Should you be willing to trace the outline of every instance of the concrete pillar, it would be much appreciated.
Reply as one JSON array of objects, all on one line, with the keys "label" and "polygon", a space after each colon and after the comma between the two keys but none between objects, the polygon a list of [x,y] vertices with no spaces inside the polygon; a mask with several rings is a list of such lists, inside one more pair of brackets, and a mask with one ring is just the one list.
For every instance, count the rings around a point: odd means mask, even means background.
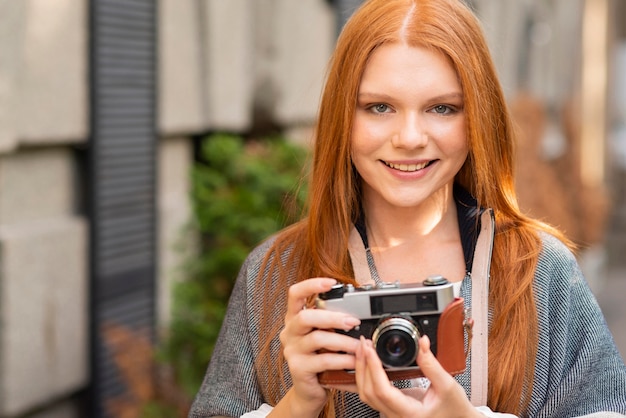
[{"label": "concrete pillar", "polygon": [[203,75],[203,68],[202,27],[199,3],[194,0],[160,0],[159,8],[159,128],[162,135],[174,135],[187,134],[204,130],[208,127],[205,120]]},{"label": "concrete pillar", "polygon": [[533,94],[550,104],[559,103],[571,92],[579,74],[577,70],[580,57],[580,27],[582,8],[582,0],[559,0],[548,4],[542,0],[473,0],[472,5],[481,21],[506,95],[510,100],[522,89]]},{"label": "concrete pillar", "polygon": [[[613,64],[612,68],[613,84],[612,94],[610,104],[614,110],[611,127],[609,148],[610,152],[612,195],[613,199],[611,220],[607,235],[608,262],[612,267],[626,268],[626,260],[623,256],[626,252],[626,31],[624,37],[617,40],[613,50]],[[624,17],[622,22],[626,24],[626,17]],[[626,279],[621,277],[622,281]]]},{"label": "concrete pillar", "polygon": [[[50,146],[85,141],[88,135],[87,2],[80,0],[56,0],[52,2],[32,0],[0,0],[0,320],[2,327],[0,340],[0,416],[17,416],[82,389],[88,384],[88,229],[85,219],[76,213],[78,183],[73,154],[70,149]],[[31,148],[27,151],[18,151],[22,145],[46,145],[41,149]]]},{"label": "concrete pillar", "polygon": [[20,52],[21,58],[15,64],[19,66],[18,86],[19,95],[13,104],[18,108],[15,122],[20,143],[29,144],[49,144],[85,141],[88,135],[88,71],[87,1],[81,0],[57,0],[53,1],[21,0],[26,4],[26,8],[23,45]]},{"label": "concrete pillar", "polygon": [[193,162],[192,142],[187,138],[179,137],[160,140],[159,149],[159,159],[158,198],[159,242],[158,298],[157,321],[160,326],[166,325],[170,321],[172,286],[176,281],[184,277],[183,263],[193,248],[195,233],[190,227],[191,215],[190,195],[191,189],[191,169]]},{"label": "concrete pillar", "polygon": [[520,76],[520,64],[519,60],[521,48],[527,48],[523,41],[524,25],[524,19],[519,17],[527,14],[527,2],[500,0],[474,0],[473,2],[476,12],[482,23],[484,30],[505,94],[509,97],[515,94],[519,88]]},{"label": "concrete pillar", "polygon": [[253,4],[255,0],[200,0],[202,23],[202,40],[204,59],[202,65],[203,72],[202,76],[204,105],[204,114],[207,125],[211,130],[225,130],[239,132],[245,131],[250,127],[252,120],[254,68],[253,55]]},{"label": "concrete pillar", "polygon": [[85,220],[75,214],[75,174],[72,152],[63,148],[24,152],[0,157],[0,294],[0,321],[3,325],[0,342],[0,416],[15,416],[84,388],[88,381],[88,289],[87,285],[88,229]]},{"label": "concrete pillar", "polygon": [[332,0],[332,2],[336,8],[338,17],[337,22],[337,33],[341,33],[340,32],[347,21],[354,12],[363,2],[363,0]]},{"label": "concrete pillar", "polygon": [[12,150],[17,146],[18,140],[17,127],[15,122],[16,116],[15,109],[19,99],[18,78],[21,69],[20,62],[21,52],[23,48],[23,35],[25,23],[26,1],[0,0],[0,153]]},{"label": "concrete pillar", "polygon": [[272,112],[276,121],[283,126],[311,124],[316,116],[328,61],[335,43],[335,16],[332,8],[326,1],[316,0],[276,0],[273,18],[275,23],[270,27],[272,43],[271,72],[268,76],[273,86],[274,100]]}]

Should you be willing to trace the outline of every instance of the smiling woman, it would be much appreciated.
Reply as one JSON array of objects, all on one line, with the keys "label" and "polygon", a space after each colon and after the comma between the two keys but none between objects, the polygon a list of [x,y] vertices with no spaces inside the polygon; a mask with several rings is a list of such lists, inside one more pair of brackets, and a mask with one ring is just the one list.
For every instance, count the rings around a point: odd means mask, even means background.
[{"label": "smiling woman", "polygon": [[[344,27],[331,62],[318,117],[306,217],[253,250],[241,269],[205,381],[196,398],[189,417],[227,416],[370,417],[468,417],[509,413],[524,417],[577,416],[603,411],[626,414],[626,369],[595,301],[560,231],[520,213],[514,189],[513,164],[514,135],[506,104],[478,20],[459,0],[368,0]],[[317,294],[329,292],[339,282],[352,292],[391,282],[424,284],[431,275],[444,276],[467,311],[473,308],[472,285],[479,289],[473,267],[475,253],[484,255],[489,276],[489,305],[473,311],[477,329],[489,329],[488,349],[473,351],[467,359],[465,372],[452,377],[432,354],[429,337],[418,338],[430,325],[416,321],[413,340],[417,365],[424,378],[390,383],[373,341],[348,335],[365,318],[341,311],[310,309]],[[354,370],[354,384],[320,384],[319,373],[335,370]],[[495,215],[495,237],[480,232],[492,210]],[[386,307],[408,321],[400,306]],[[483,242],[494,251],[483,254]]]},{"label": "smiling woman", "polygon": [[[370,58],[361,81],[351,138],[352,162],[363,180],[364,210],[368,212],[387,206],[393,211],[397,208],[410,208],[407,214],[410,218],[430,201],[438,200],[437,205],[444,199],[452,206],[452,185],[456,175],[465,161],[468,153],[462,91],[455,70],[443,54],[421,47],[412,47],[402,43],[390,43],[377,48]],[[381,214],[381,218],[397,219],[401,224],[406,220],[391,213]]]}]

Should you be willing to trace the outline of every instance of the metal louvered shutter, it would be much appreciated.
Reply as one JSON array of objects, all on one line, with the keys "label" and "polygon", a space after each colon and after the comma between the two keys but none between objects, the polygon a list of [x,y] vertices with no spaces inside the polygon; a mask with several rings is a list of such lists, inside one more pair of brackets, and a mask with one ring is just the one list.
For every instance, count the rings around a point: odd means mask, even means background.
[{"label": "metal louvered shutter", "polygon": [[[137,400],[139,390],[133,382],[139,377],[132,363],[146,359],[137,357],[143,342],[153,342],[155,331],[156,219],[156,149],[157,145],[156,122],[156,33],[157,11],[156,0],[91,0],[91,107],[90,178],[91,254],[92,259],[91,276],[92,335],[91,344],[91,417],[112,417],[121,415],[120,407],[131,407]],[[124,356],[131,356],[131,363],[125,362]]]}]

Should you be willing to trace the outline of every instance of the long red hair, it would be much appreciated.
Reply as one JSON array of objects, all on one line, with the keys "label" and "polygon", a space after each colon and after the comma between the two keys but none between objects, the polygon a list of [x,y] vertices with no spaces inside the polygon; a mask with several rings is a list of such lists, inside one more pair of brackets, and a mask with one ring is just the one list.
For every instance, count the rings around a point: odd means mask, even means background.
[{"label": "long red hair", "polygon": [[[386,43],[405,43],[409,45],[432,48],[446,54],[455,69],[463,90],[469,155],[456,180],[476,197],[480,206],[493,208],[496,215],[496,233],[492,260],[489,304],[493,314],[489,337],[489,379],[488,406],[500,412],[523,414],[531,392],[537,341],[536,310],[533,294],[533,279],[541,246],[539,231],[544,230],[563,238],[557,231],[522,214],[518,208],[514,186],[514,133],[507,107],[480,24],[472,12],[459,0],[369,0],[357,11],[343,29],[330,64],[318,116],[306,217],[301,221],[279,234],[267,258],[266,272],[279,278],[264,290],[267,301],[285,297],[285,288],[295,282],[318,276],[333,277],[344,282],[354,282],[348,251],[348,237],[360,207],[360,181],[350,158],[350,140],[359,84],[370,54],[379,46]],[[262,335],[267,335],[266,348],[256,362],[267,402],[278,403],[285,389],[281,374],[274,371],[285,371],[284,359],[269,349],[281,326],[274,305],[266,304]],[[279,256],[289,248],[290,259],[279,263]],[[324,413],[330,417],[332,405]]]}]

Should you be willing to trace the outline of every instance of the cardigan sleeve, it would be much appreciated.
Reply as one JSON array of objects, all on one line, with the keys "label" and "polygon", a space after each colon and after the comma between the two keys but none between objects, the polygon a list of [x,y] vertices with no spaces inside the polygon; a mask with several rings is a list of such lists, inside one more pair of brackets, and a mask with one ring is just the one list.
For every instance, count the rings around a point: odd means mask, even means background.
[{"label": "cardigan sleeve", "polygon": [[536,360],[535,376],[529,415],[535,417],[575,417],[602,411],[608,411],[626,414],[626,367],[616,347],[603,315],[574,257],[564,245],[554,237],[545,235],[543,248],[537,269],[535,286],[539,326],[539,345]]},{"label": "cardigan sleeve", "polygon": [[223,322],[204,380],[191,407],[189,418],[201,418],[215,416],[238,417],[249,411],[259,408],[263,403],[255,372],[254,359],[249,326],[250,322],[247,303],[247,292],[249,276],[255,274],[255,262],[259,255],[254,251],[242,266],[230,297],[226,315]]}]

